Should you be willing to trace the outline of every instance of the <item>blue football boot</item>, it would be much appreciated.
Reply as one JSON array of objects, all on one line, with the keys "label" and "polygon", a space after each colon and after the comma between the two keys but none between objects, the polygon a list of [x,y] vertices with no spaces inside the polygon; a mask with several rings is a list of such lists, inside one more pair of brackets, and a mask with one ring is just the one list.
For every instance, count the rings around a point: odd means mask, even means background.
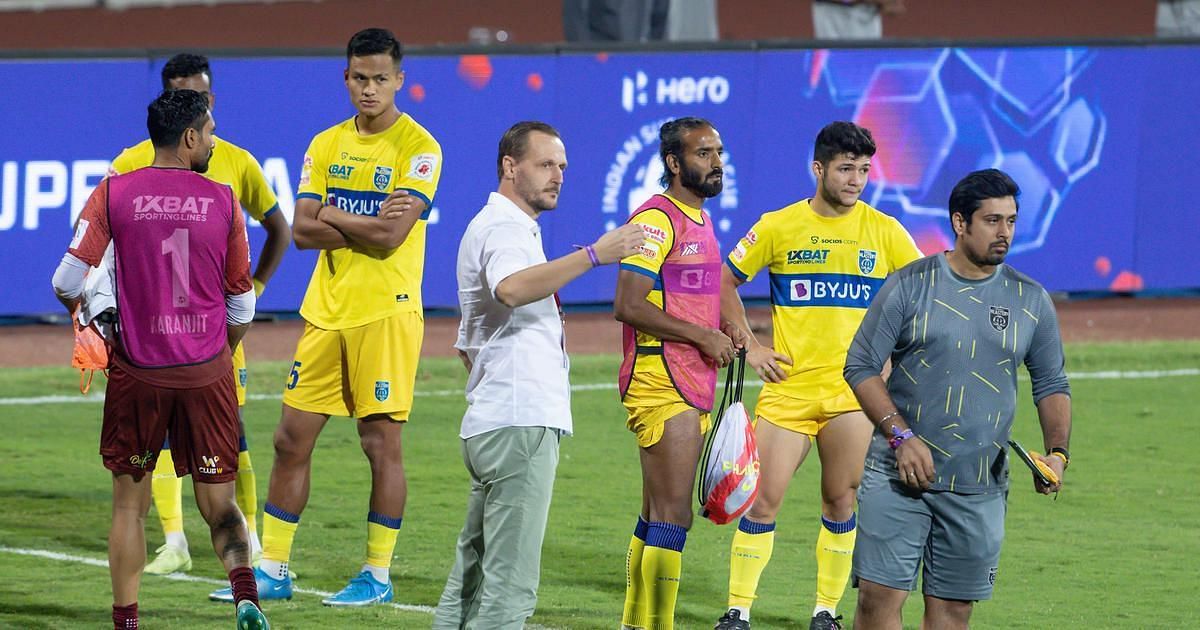
[{"label": "blue football boot", "polygon": [[[259,601],[272,600],[291,600],[293,593],[291,578],[275,579],[256,567],[254,571],[258,593]],[[225,587],[209,593],[209,599],[213,601],[232,603],[233,599],[232,587]]]},{"label": "blue football boot", "polygon": [[330,597],[323,600],[323,604],[329,606],[363,606],[391,602],[393,598],[393,588],[390,582],[384,583],[377,581],[369,571],[364,570],[350,581],[344,589]]}]

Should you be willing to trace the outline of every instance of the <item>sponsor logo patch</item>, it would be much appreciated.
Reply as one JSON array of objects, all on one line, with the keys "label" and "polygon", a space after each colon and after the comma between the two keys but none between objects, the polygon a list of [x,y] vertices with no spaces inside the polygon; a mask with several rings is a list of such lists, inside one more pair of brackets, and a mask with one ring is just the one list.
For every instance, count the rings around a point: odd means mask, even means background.
[{"label": "sponsor logo patch", "polygon": [[348,165],[336,164],[331,164],[328,170],[328,175],[330,179],[343,180],[348,180],[357,167]]},{"label": "sponsor logo patch", "polygon": [[201,455],[202,465],[198,468],[200,473],[211,475],[219,474],[224,470],[220,465],[219,456],[211,456]]},{"label": "sponsor logo patch", "polygon": [[134,454],[129,457],[129,462],[138,468],[145,469],[155,460],[155,454],[151,451],[147,451],[145,454],[141,455]]},{"label": "sponsor logo patch", "polygon": [[412,158],[407,176],[410,178],[432,183],[438,160],[438,155],[431,153],[423,153]]},{"label": "sponsor logo patch", "polygon": [[790,287],[792,300],[799,301],[811,301],[811,281],[806,279],[801,280],[792,280]]},{"label": "sponsor logo patch", "polygon": [[311,172],[313,164],[312,158],[306,154],[303,159],[302,168],[299,183],[301,186],[309,184],[311,181]]},{"label": "sponsor logo patch", "polygon": [[831,250],[825,249],[800,249],[798,250],[790,250],[787,255],[787,265],[793,265],[812,264],[825,263]]},{"label": "sponsor logo patch", "polygon": [[661,244],[665,243],[667,235],[666,230],[656,226],[638,223],[638,225],[642,227],[646,240]]},{"label": "sponsor logo patch", "polygon": [[870,304],[873,296],[883,284],[884,279],[858,275],[817,273],[795,274],[781,274],[771,273],[773,304],[788,307],[824,307],[867,308]]}]

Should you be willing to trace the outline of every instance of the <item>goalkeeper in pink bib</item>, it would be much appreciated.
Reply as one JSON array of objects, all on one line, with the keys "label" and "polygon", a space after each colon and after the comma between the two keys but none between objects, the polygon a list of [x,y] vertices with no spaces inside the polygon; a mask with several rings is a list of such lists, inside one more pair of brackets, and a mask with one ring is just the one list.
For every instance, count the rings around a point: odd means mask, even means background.
[{"label": "goalkeeper in pink bib", "polygon": [[155,154],[152,166],[104,179],[86,202],[69,248],[53,277],[55,293],[70,313],[80,304],[86,270],[99,264],[109,243],[113,243],[118,330],[104,408],[99,451],[113,478],[113,505],[109,544],[109,564],[113,589],[113,623],[118,630],[138,628],[137,596],[146,555],[144,522],[151,500],[150,474],[165,437],[170,436],[176,474],[193,476],[197,504],[211,531],[214,548],[230,577],[239,628],[258,629],[270,627],[258,606],[246,523],[235,501],[239,423],[231,352],[248,328],[254,312],[255,296],[249,271],[249,253],[243,214],[230,188],[199,175],[206,171],[212,154],[214,123],[205,96],[193,90],[166,91],[149,106],[147,125]]}]

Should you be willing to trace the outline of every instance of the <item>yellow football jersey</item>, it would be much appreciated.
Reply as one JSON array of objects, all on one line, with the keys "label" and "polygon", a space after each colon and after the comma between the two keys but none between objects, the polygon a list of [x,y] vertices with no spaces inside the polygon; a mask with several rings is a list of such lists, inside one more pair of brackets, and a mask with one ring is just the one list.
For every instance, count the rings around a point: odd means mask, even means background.
[{"label": "yellow football jersey", "polygon": [[336,330],[360,326],[399,313],[422,310],[421,287],[424,263],[426,224],[441,173],[442,157],[440,146],[432,135],[405,113],[391,127],[380,133],[364,136],[358,133],[353,117],[320,133],[312,140],[304,158],[297,199],[310,198],[355,214],[377,216],[381,203],[394,190],[403,189],[425,201],[428,207],[401,246],[389,251],[356,246],[321,251],[299,312],[307,321],[323,329]]},{"label": "yellow football jersey", "polygon": [[[257,160],[246,150],[234,144],[214,136],[215,144],[208,170],[203,175],[214,181],[231,186],[235,196],[250,216],[259,221],[279,209],[276,197],[268,184]],[[148,138],[137,145],[125,149],[111,162],[110,171],[116,174],[122,174],[152,165],[154,157],[154,147]]]},{"label": "yellow football jersey", "polygon": [[847,351],[871,301],[882,286],[887,275],[922,256],[910,235],[897,220],[860,201],[847,215],[834,218],[817,215],[807,199],[763,215],[734,248],[725,261],[736,276],[748,281],[765,266],[769,269],[775,349],[793,360],[785,382],[764,387],[799,400],[819,400],[838,395],[847,388],[842,374]]},{"label": "yellow football jersey", "polygon": [[[654,280],[653,287],[645,299],[659,309],[663,309],[662,281],[660,275],[664,259],[670,252],[674,242],[674,232],[672,224],[666,214],[659,210],[647,210],[637,215],[631,222],[641,225],[645,234],[644,241],[639,253],[621,260],[620,268],[647,276]],[[661,374],[666,387],[672,387],[660,355],[647,355],[639,358],[635,366],[635,372]],[[686,216],[699,224],[703,224],[704,216],[700,209],[693,208],[664,193]],[[637,346],[661,346],[661,339],[638,330],[636,336]]]}]

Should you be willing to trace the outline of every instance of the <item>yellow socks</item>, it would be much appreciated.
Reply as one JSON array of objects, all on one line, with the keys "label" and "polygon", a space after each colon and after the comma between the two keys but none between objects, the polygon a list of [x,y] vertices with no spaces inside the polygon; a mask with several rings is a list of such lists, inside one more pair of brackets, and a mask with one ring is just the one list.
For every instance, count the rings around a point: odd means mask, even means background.
[{"label": "yellow socks", "polygon": [[267,502],[264,507],[263,550],[263,560],[282,564],[286,570],[286,565],[289,560],[292,545],[299,521],[299,515],[288,513]]},{"label": "yellow socks", "polygon": [[838,522],[822,517],[822,526],[816,542],[817,578],[816,611],[828,610],[831,615],[836,613],[836,607],[842,597],[852,569],[852,558],[856,537],[856,515],[852,514],[847,521]]},{"label": "yellow socks", "polygon": [[756,591],[761,575],[771,558],[775,533],[775,523],[758,523],[743,517],[740,521],[731,544],[729,591],[728,604],[730,608],[740,608],[748,610],[756,598]]},{"label": "yellow socks", "polygon": [[390,567],[395,546],[402,520],[400,517],[392,518],[373,511],[368,513],[368,531],[366,564],[377,568],[386,569]]},{"label": "yellow socks", "polygon": [[[182,479],[176,476],[172,455],[169,448],[163,448],[159,454],[152,477],[152,495],[164,532],[172,540],[182,536],[183,528],[182,505]],[[183,550],[187,548],[184,542]]]},{"label": "yellow socks", "polygon": [[626,564],[626,573],[627,585],[624,608],[622,616],[622,625],[635,628],[645,628],[647,621],[646,594],[641,569],[648,523],[643,518],[639,516],[627,553]]},{"label": "yellow socks", "polygon": [[645,588],[647,614],[646,625],[647,630],[672,630],[681,572],[682,555],[687,533],[686,529],[678,525],[662,522],[649,522],[641,564],[641,573]]},{"label": "yellow socks", "polygon": [[236,476],[236,500],[239,508],[245,517],[247,527],[250,537],[257,539],[256,517],[257,507],[256,478],[252,465],[249,453],[246,447],[244,436],[241,440],[241,449],[238,455],[238,470]]}]

